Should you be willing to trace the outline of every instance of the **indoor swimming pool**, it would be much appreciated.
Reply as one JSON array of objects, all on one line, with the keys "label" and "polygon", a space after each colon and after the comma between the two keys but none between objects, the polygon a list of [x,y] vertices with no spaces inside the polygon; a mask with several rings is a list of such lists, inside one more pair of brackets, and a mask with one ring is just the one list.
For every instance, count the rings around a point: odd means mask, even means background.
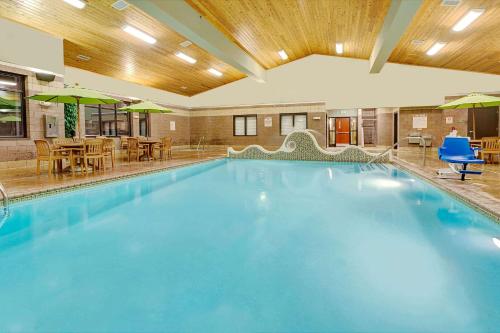
[{"label": "indoor swimming pool", "polygon": [[391,165],[373,165],[369,168],[362,164],[310,162],[240,160],[224,159],[11,204],[11,215],[0,230],[0,332],[409,332],[493,332],[500,326],[500,225],[437,188]]}]

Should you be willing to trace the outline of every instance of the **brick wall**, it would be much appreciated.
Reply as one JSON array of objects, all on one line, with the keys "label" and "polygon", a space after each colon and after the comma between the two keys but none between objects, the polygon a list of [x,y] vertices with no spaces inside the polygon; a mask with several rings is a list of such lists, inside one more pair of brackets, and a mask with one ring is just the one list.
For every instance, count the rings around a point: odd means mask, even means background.
[{"label": "brick wall", "polygon": [[377,121],[376,125],[377,131],[377,145],[384,146],[389,146],[393,144],[394,128],[394,112],[398,110],[397,108],[376,108],[376,117]]},{"label": "brick wall", "polygon": [[[193,111],[190,120],[190,130],[191,144],[196,144],[203,135],[209,145],[240,146],[244,146],[252,144],[256,144],[273,149],[280,146],[284,140],[285,136],[280,135],[280,114],[285,113],[308,113],[308,118],[307,122],[308,128],[319,132],[318,137],[319,144],[323,146],[326,144],[326,115],[325,106],[322,102],[313,104],[287,105],[256,106],[229,108],[222,108],[206,109]],[[257,114],[257,136],[233,136],[233,115],[252,115]],[[265,118],[272,118],[272,127],[264,127]]]},{"label": "brick wall", "polygon": [[[177,146],[182,145],[190,145],[190,118],[187,116],[180,116],[169,114],[150,114],[150,132],[152,137],[156,137],[158,138],[168,136],[173,138],[173,145]],[[175,131],[170,130],[170,122],[175,120]],[[138,120],[137,125],[138,127]]]},{"label": "brick wall", "polygon": [[[417,132],[423,135],[432,135],[432,146],[435,147],[440,145],[444,136],[449,133],[452,125],[444,126],[443,111],[434,107],[424,107],[422,108],[400,108],[399,117],[399,137],[407,137],[410,133]],[[427,128],[419,130],[413,128],[413,116],[417,115],[427,115]],[[408,140],[401,140],[400,145],[403,146],[408,146]]]},{"label": "brick wall", "polygon": [[[20,167],[26,165],[26,160],[35,158],[35,152],[34,139],[45,139],[44,120],[44,115],[57,116],[58,129],[61,136],[64,136],[64,105],[53,103],[49,106],[41,106],[39,102],[26,99],[26,118],[27,122],[26,127],[27,129],[26,138],[18,138],[14,139],[6,138],[0,138],[0,167]],[[25,88],[26,97],[33,95],[40,92],[63,87],[63,79],[58,77],[52,82],[46,82],[37,80],[34,72],[0,64],[0,70],[17,74],[26,75]]]}]

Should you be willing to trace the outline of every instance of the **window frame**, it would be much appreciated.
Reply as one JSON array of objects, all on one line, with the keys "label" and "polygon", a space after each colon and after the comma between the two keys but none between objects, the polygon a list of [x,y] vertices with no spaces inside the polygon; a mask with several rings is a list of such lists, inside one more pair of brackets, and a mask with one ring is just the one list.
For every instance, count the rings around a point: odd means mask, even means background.
[{"label": "window frame", "polygon": [[[149,137],[150,131],[150,114],[148,113],[139,113],[139,126],[138,130],[139,136],[142,136]],[[145,134],[141,134],[141,124],[142,118],[141,120],[141,115],[145,115],[144,119],[146,132]]]},{"label": "window frame", "polygon": [[298,115],[305,116],[306,118],[306,130],[308,127],[308,114],[305,112],[301,112],[303,113],[280,113],[280,136],[285,136],[288,134],[283,134],[282,129],[282,117],[285,116],[292,116],[292,126],[295,127],[295,116],[300,116]]},{"label": "window frame", "polygon": [[[245,136],[249,136],[253,137],[258,136],[258,119],[257,114],[253,114],[249,115],[233,115],[233,136],[240,137]],[[255,134],[247,134],[247,119],[249,118],[255,118],[255,122],[256,126],[255,130]],[[236,134],[236,118],[243,118],[245,119],[244,124],[244,134]]]},{"label": "window frame", "polygon": [[5,91],[20,93],[21,105],[22,130],[22,135],[18,136],[0,136],[0,140],[10,140],[23,139],[28,138],[27,117],[26,91],[26,75],[4,71],[0,70],[0,74],[7,76],[10,76],[15,78],[19,78],[20,85],[21,85],[20,89],[16,89],[16,90],[4,88],[0,88],[0,90]]},{"label": "window frame", "polygon": [[[98,118],[99,128],[98,130],[99,134],[85,134],[86,137],[104,136],[109,137],[118,137],[122,136],[118,134],[118,104],[122,103],[117,103],[115,104],[91,104],[87,106],[97,108],[98,112]],[[109,135],[103,134],[102,117],[102,109],[109,110],[114,110],[114,131],[115,135]],[[131,117],[130,113],[127,113],[128,131],[128,136],[130,136],[132,132],[132,124]],[[104,106],[109,106],[113,105],[113,108],[103,107]]]}]

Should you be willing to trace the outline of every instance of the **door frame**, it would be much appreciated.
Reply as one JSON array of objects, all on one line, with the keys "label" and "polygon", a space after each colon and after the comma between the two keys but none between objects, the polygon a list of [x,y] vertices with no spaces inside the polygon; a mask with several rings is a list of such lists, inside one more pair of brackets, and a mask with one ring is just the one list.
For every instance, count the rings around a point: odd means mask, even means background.
[{"label": "door frame", "polygon": [[[335,142],[332,146],[330,143],[330,132],[329,120],[333,118],[336,125],[336,119],[339,118],[345,118],[349,119],[349,140],[348,145],[351,145],[351,131],[351,124],[352,118],[354,118],[358,119],[360,117],[352,116],[339,116],[341,117],[333,116],[327,116],[327,147],[336,147],[337,145],[337,141],[335,137]],[[355,145],[357,146],[359,137],[358,128],[356,128],[356,132],[357,136]],[[335,131],[335,135],[337,133],[336,129]]]}]

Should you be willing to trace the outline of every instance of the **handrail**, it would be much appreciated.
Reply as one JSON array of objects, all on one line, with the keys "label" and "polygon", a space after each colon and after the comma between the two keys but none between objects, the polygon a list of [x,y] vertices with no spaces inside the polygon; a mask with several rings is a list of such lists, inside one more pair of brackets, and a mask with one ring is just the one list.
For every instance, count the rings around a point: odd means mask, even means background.
[{"label": "handrail", "polygon": [[205,136],[201,136],[203,137],[200,137],[196,150],[198,151],[200,150],[200,146],[203,141],[202,150],[205,150],[206,145]]},{"label": "handrail", "polygon": [[4,217],[8,217],[9,215],[9,198],[5,189],[2,183],[0,183],[0,192],[2,195],[3,199],[3,203]]},{"label": "handrail", "polygon": [[[399,145],[399,141],[397,142],[385,150],[381,153],[374,157],[369,161],[368,161],[367,165],[371,164],[373,162],[385,154],[389,151],[393,149],[395,146]],[[425,166],[426,158],[426,141],[423,137],[419,137],[419,140],[423,147],[423,151],[422,166]],[[413,139],[417,137],[405,137],[400,139],[404,140],[408,140],[411,138]]]}]

